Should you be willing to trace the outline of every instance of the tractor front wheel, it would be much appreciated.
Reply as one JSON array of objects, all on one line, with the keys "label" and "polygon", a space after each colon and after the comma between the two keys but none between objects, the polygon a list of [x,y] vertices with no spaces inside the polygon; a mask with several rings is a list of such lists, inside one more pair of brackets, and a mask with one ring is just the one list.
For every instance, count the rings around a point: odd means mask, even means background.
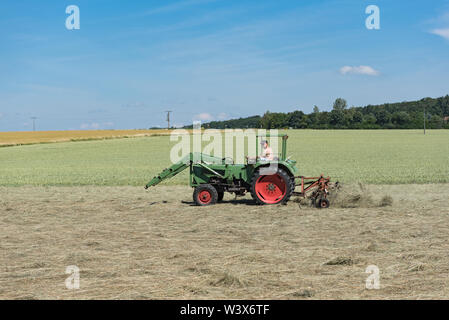
[{"label": "tractor front wheel", "polygon": [[193,194],[193,199],[196,204],[196,205],[203,206],[211,205],[216,203],[218,199],[218,193],[214,186],[213,186],[209,184],[203,184],[201,185],[196,187]]},{"label": "tractor front wheel", "polygon": [[294,181],[284,170],[279,168],[276,173],[269,175],[262,175],[258,170],[253,177],[251,185],[251,194],[256,203],[261,204],[276,204],[280,203],[285,204],[290,198],[295,186]]}]

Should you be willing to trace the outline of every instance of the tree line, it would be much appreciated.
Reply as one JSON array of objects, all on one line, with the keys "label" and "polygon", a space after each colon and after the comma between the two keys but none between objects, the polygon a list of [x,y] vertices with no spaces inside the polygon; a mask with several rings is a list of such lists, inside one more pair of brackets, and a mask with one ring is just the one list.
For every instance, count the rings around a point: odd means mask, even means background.
[{"label": "tree line", "polygon": [[[292,128],[293,129],[416,129],[423,128],[424,120],[426,123],[426,127],[432,129],[449,129],[449,95],[438,98],[425,98],[418,101],[413,101],[397,103],[389,103],[378,105],[370,105],[363,107],[352,107],[348,108],[346,100],[342,98],[336,99],[334,103],[331,111],[320,111],[316,105],[312,113],[306,114],[299,110],[286,113],[266,111],[263,116],[254,116],[223,121],[214,121],[203,124],[204,128],[226,129],[227,128],[253,128],[276,129]],[[187,129],[193,126],[186,126]]]}]

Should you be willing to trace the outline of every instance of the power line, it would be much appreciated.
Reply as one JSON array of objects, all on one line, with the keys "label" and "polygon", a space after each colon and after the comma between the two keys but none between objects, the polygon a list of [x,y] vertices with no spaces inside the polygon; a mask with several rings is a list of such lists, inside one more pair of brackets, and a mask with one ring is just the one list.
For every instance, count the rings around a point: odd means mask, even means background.
[{"label": "power line", "polygon": [[424,106],[424,115],[423,119],[424,125],[424,136],[426,133],[426,113],[425,104]]},{"label": "power line", "polygon": [[34,120],[33,121],[33,131],[36,131],[35,123],[35,119],[36,121],[37,117],[31,117],[30,119]]},{"label": "power line", "polygon": [[172,111],[164,111],[167,112],[167,117],[168,127],[166,128],[170,129],[170,113],[174,112]]}]

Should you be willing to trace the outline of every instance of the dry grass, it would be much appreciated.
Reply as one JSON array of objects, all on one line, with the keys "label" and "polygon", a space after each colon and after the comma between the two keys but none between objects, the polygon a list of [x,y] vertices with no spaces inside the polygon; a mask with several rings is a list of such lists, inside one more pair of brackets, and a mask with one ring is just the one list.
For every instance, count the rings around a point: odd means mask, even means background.
[{"label": "dry grass", "polygon": [[139,137],[159,135],[169,135],[171,131],[164,129],[158,130],[90,130],[58,131],[14,132],[0,132],[0,146],[9,146],[33,144],[44,143],[75,141],[95,140],[106,139],[130,137]]},{"label": "dry grass", "polygon": [[[393,199],[392,206],[365,208],[335,208],[320,210],[298,205],[292,201],[286,206],[254,206],[247,197],[233,203],[228,195],[224,203],[211,207],[192,207],[190,188],[179,186],[161,186],[146,192],[142,188],[130,187],[1,187],[0,212],[0,298],[27,299],[151,299],[166,298],[221,299],[225,298],[288,299],[422,299],[449,298],[449,255],[449,220],[449,185],[421,185],[364,186],[376,200],[389,193]],[[81,287],[78,291],[65,289],[65,267],[76,264],[81,269]],[[365,290],[366,266],[375,264],[380,268],[380,290]]]},{"label": "dry grass", "polygon": [[385,207],[393,205],[393,199],[390,195],[386,194],[375,194],[371,191],[362,183],[358,183],[358,184],[340,185],[332,190],[329,197],[332,207],[343,208],[366,208]]}]

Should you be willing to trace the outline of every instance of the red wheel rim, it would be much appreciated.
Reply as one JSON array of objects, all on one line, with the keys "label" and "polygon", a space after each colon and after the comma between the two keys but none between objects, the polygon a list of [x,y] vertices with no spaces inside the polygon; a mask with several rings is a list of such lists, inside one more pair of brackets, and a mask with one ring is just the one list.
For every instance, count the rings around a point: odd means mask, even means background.
[{"label": "red wheel rim", "polygon": [[212,197],[210,192],[206,190],[202,190],[204,191],[199,192],[198,196],[198,200],[202,203],[205,204],[207,204],[211,202]]},{"label": "red wheel rim", "polygon": [[286,184],[283,178],[277,174],[272,175],[268,175],[260,176],[256,182],[255,189],[256,193],[260,200],[268,204],[274,204],[280,202],[284,197],[286,193],[286,188],[287,190]]}]

